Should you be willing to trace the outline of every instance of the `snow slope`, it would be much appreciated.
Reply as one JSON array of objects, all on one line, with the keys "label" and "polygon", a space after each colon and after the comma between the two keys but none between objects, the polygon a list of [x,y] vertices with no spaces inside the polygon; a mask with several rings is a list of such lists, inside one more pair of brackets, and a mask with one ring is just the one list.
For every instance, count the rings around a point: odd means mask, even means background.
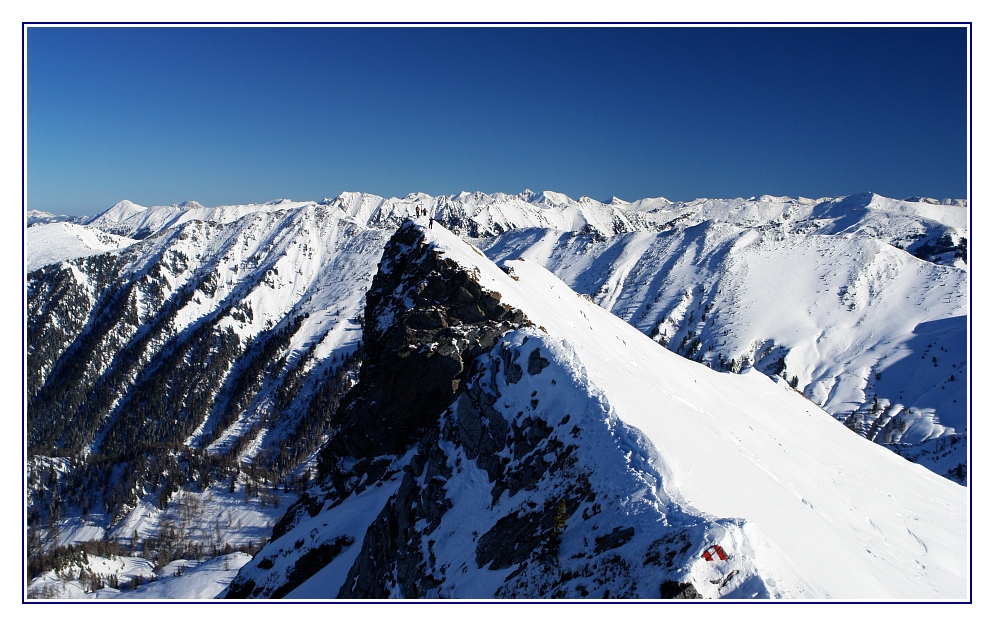
[{"label": "snow slope", "polygon": [[[158,233],[123,251],[111,261],[116,264],[111,281],[86,266],[70,263],[66,268],[73,288],[81,291],[88,309],[83,319],[74,320],[72,329],[47,317],[38,321],[68,331],[63,347],[46,346],[54,355],[32,374],[35,386],[44,386],[52,368],[58,369],[65,350],[94,328],[84,323],[101,315],[103,303],[114,298],[116,290],[137,290],[126,304],[134,316],[111,321],[113,343],[103,341],[92,354],[75,354],[76,358],[92,360],[89,376],[108,376],[114,369],[113,353],[130,345],[142,349],[141,364],[153,362],[160,351],[170,349],[168,342],[212,323],[218,332],[233,332],[246,352],[258,342],[299,315],[299,326],[280,355],[284,374],[306,355],[305,374],[345,352],[353,352],[361,331],[351,319],[357,314],[388,232],[361,227],[323,207],[309,205],[304,208],[252,213],[231,224],[194,221]],[[206,420],[190,436],[190,444],[213,445],[215,451],[223,451],[227,443],[247,431],[257,417],[255,408],[216,441],[204,441],[201,436],[215,424]],[[280,381],[272,380],[262,391],[260,401],[277,390]],[[97,435],[90,445],[92,452],[100,448],[102,435]],[[127,374],[131,385],[140,371]],[[163,320],[169,305],[177,307]],[[36,279],[42,285],[48,278],[43,275]],[[61,224],[29,229],[65,227]],[[57,301],[40,306],[60,306]]]},{"label": "snow slope", "polygon": [[[216,557],[200,562],[178,560],[170,563],[156,573],[148,560],[129,556],[106,557],[88,556],[86,562],[87,572],[101,576],[106,582],[111,576],[116,577],[118,588],[107,586],[91,591],[83,588],[78,579],[80,568],[76,567],[65,571],[66,577],[76,575],[76,580],[65,580],[52,571],[33,580],[26,590],[30,599],[80,599],[141,601],[169,599],[196,600],[212,599],[226,587],[244,564],[250,561],[251,557],[243,552],[235,552],[229,555]],[[141,584],[134,587],[136,580]]]},{"label": "snow slope", "polygon": [[56,215],[45,211],[35,210],[28,210],[25,214],[25,226],[29,227],[36,224],[41,224],[63,222],[68,222],[79,223],[88,220],[86,216],[77,217],[65,215]]},{"label": "snow slope", "polygon": [[107,233],[97,228],[66,222],[45,223],[41,222],[33,225],[24,232],[25,256],[24,260],[26,272],[31,272],[44,266],[70,259],[101,254],[105,252],[124,248],[134,243],[133,239]]},{"label": "snow slope", "polygon": [[788,569],[777,574],[807,597],[887,598],[906,597],[966,597],[968,592],[968,491],[859,438],[800,395],[755,373],[743,377],[718,373],[680,359],[617,318],[581,298],[535,263],[514,261],[507,264],[519,281],[493,271],[454,235],[433,228],[429,240],[463,265],[479,268],[484,286],[501,293],[505,302],[526,312],[530,319],[573,350],[585,376],[617,417],[650,440],[649,452],[669,497],[707,516],[742,519],[753,524],[771,548],[756,546],[756,562]]},{"label": "snow slope", "polygon": [[[427,249],[457,263],[505,304],[522,310],[533,326],[510,332],[475,364],[477,374],[420,443],[392,460],[380,479],[371,478],[362,489],[343,492],[266,546],[235,580],[243,588],[274,588],[292,579],[300,546],[334,547],[330,563],[291,590],[289,597],[655,597],[687,586],[705,598],[964,599],[969,593],[968,491],[861,438],[785,384],[753,371],[742,375],[720,373],[669,352],[637,330],[578,294],[534,261],[509,261],[500,269],[450,231],[417,227]],[[730,555],[727,561],[706,562],[699,555],[716,542]],[[484,444],[501,422],[507,428],[490,453]],[[412,579],[408,563],[424,569]],[[407,547],[391,553],[390,540]],[[478,414],[478,400],[491,407]],[[396,266],[384,259],[381,272]]]},{"label": "snow slope", "polygon": [[[810,236],[739,228],[725,224],[704,224],[673,233],[625,235],[600,244],[548,231],[530,231],[486,241],[486,253],[496,260],[523,258],[542,263],[570,284],[645,333],[660,339],[671,349],[721,368],[725,361],[772,367],[777,359],[763,363],[774,345],[782,350],[789,375],[797,375],[804,393],[834,414],[848,413],[864,404],[870,371],[883,371],[916,335],[915,329],[921,324],[964,317],[968,310],[966,273],[962,270],[926,262],[871,238],[855,236]],[[965,426],[965,407],[942,406],[952,426]],[[944,365],[962,368],[965,354],[963,345]],[[699,348],[688,354],[688,336],[702,340]]]},{"label": "snow slope", "polygon": [[[549,229],[526,229],[475,242],[495,261],[522,258],[542,264],[574,288],[672,350],[721,370],[739,371],[752,367],[796,382],[807,397],[876,442],[898,446],[911,457],[911,447],[933,438],[966,433],[966,316],[969,309],[967,272],[959,267],[925,261],[866,232],[870,228],[892,240],[915,229],[886,221],[887,214],[872,207],[886,200],[875,196],[850,210],[861,215],[858,230],[819,217],[810,232],[811,221],[779,222],[770,217],[798,212],[797,201],[745,203],[737,207],[708,200],[695,208],[697,212],[665,231],[628,233],[605,239]],[[955,471],[929,463],[929,467],[961,482],[965,480],[965,451],[961,449]],[[834,201],[806,207],[807,214],[843,216]],[[900,202],[902,220],[926,209]],[[943,215],[958,229],[961,215]],[[927,207],[962,213],[964,207]],[[925,359],[912,377],[909,368]]]}]

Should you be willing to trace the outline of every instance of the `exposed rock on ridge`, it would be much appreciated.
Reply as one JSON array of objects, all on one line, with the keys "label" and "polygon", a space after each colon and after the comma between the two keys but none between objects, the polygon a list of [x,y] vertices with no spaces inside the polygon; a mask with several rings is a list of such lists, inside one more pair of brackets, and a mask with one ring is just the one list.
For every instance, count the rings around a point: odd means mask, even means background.
[{"label": "exposed rock on ridge", "polygon": [[406,222],[389,241],[366,299],[363,364],[358,383],[345,398],[336,419],[342,425],[320,455],[320,472],[327,476],[341,456],[360,457],[400,453],[423,435],[454,397],[473,359],[490,349],[507,330],[530,324],[521,312],[501,303],[499,293],[486,292],[468,272],[424,245],[424,236],[412,222]]},{"label": "exposed rock on ridge", "polygon": [[[456,395],[474,359],[492,348],[505,332],[530,324],[521,311],[500,303],[500,294],[486,291],[466,270],[426,246],[423,233],[409,220],[390,238],[365,301],[363,363],[356,386],[346,396],[332,422],[336,430],[318,457],[319,476],[325,485],[305,494],[274,528],[274,540],[292,530],[300,520],[318,514],[329,499],[335,505],[370,486],[381,486],[398,472],[393,462],[433,428],[437,438],[437,419]],[[297,566],[288,568],[287,581],[272,591],[236,580],[226,597],[281,597],[293,588],[288,581],[302,582]],[[340,536],[331,544],[323,543],[302,551],[298,561],[313,561],[312,554],[327,556],[320,564],[325,566],[339,551],[329,551],[328,545],[342,545]],[[402,546],[390,542],[403,534],[404,528],[370,530],[387,538],[387,544],[377,547],[392,557],[402,553]],[[420,495],[406,475],[396,499],[409,505]],[[440,516],[436,490],[429,489],[423,512]],[[426,460],[435,457],[424,449],[411,463],[422,468]],[[404,590],[413,595],[423,595],[423,590],[410,585]],[[375,578],[375,573],[355,573],[363,578]]]}]

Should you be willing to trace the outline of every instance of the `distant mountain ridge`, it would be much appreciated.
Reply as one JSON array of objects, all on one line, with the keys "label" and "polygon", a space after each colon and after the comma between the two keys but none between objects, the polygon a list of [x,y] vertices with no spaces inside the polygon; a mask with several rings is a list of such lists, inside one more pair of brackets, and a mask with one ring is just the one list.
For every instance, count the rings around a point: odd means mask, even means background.
[{"label": "distant mountain ridge", "polygon": [[282,199],[260,204],[205,207],[192,200],[170,206],[143,207],[125,200],[84,222],[119,234],[137,238],[191,220],[200,220],[227,223],[251,212],[281,210],[311,205],[335,206],[367,227],[397,226],[419,206],[459,234],[474,237],[494,236],[511,229],[546,227],[567,231],[582,231],[585,227],[605,236],[645,230],[658,230],[693,221],[720,220],[746,226],[775,221],[794,223],[818,221],[823,234],[840,232],[852,224],[839,224],[841,214],[850,211],[886,216],[885,221],[899,221],[892,243],[913,242],[931,238],[929,230],[938,228],[955,240],[968,233],[968,215],[964,200],[917,198],[899,201],[868,193],[835,198],[810,199],[769,196],[721,200],[699,199],[687,202],[672,202],[663,197],[626,202],[615,197],[606,204],[584,196],[577,200],[556,192],[526,190],[518,194],[466,192],[449,196],[434,196],[415,192],[403,198],[388,198],[360,192],[345,192],[334,198],[326,198],[320,202],[298,202]]}]

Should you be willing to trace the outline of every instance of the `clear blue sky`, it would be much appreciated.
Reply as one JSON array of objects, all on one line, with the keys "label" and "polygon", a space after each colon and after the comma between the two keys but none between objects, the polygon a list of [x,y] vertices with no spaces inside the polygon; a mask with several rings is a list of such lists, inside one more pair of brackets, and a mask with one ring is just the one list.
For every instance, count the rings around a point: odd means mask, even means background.
[{"label": "clear blue sky", "polygon": [[316,201],[347,189],[397,197],[419,190],[434,195],[473,191],[555,190],[576,197],[637,199],[662,195],[673,200],[770,194],[814,197],[872,191],[889,196],[966,197],[967,32],[962,28],[28,28],[28,207],[57,213],[94,214],[125,198],[147,206],[193,199],[207,205],[261,202],[281,197]]}]

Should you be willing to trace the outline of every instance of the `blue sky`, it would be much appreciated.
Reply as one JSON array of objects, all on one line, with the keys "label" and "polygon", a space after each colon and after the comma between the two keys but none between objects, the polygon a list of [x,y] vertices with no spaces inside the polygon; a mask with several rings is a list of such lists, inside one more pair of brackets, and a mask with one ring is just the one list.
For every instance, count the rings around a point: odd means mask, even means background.
[{"label": "blue sky", "polygon": [[770,194],[814,197],[872,191],[889,196],[966,197],[967,33],[962,28],[28,28],[28,207],[52,212],[94,214],[125,198],[147,206],[193,199],[207,205],[261,202],[281,197],[320,200],[348,189],[398,197],[420,190],[434,195],[473,191],[551,190],[601,199],[665,196],[673,200]]}]

